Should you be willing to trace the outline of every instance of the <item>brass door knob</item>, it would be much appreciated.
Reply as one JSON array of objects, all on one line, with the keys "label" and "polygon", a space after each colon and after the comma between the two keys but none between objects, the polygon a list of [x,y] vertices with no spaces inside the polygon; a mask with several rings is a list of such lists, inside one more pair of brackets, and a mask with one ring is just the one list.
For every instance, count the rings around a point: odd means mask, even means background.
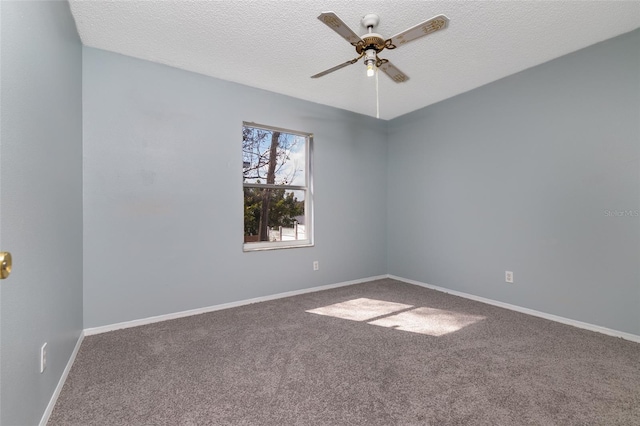
[{"label": "brass door knob", "polygon": [[10,252],[0,252],[0,279],[6,279],[10,275],[12,267],[12,258]]}]

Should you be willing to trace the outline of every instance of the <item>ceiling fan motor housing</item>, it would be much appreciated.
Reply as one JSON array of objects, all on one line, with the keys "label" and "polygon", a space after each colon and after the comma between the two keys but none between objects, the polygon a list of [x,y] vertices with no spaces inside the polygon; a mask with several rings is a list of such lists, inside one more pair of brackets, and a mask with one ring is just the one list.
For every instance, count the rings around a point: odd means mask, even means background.
[{"label": "ceiling fan motor housing", "polygon": [[378,53],[385,48],[385,39],[381,35],[374,33],[369,33],[361,36],[363,43],[356,44],[356,51],[360,54],[368,50],[373,49]]}]

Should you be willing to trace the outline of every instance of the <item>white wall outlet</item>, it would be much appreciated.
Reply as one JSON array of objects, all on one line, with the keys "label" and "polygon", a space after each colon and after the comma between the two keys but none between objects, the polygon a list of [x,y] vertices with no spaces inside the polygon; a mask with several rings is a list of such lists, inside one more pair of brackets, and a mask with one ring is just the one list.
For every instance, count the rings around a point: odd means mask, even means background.
[{"label": "white wall outlet", "polygon": [[40,373],[44,372],[46,368],[47,358],[47,343],[44,343],[41,348],[40,353]]},{"label": "white wall outlet", "polygon": [[505,271],[505,282],[509,283],[513,283],[514,281],[514,276],[512,271]]},{"label": "white wall outlet", "polygon": [[314,271],[318,271],[319,269],[319,261],[313,261],[313,269]]}]

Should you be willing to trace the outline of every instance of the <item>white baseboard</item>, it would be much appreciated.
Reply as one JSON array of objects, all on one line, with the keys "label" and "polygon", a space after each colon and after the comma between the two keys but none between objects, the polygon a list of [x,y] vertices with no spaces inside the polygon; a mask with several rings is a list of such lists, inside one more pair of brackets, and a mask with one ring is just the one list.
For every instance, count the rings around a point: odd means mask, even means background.
[{"label": "white baseboard", "polygon": [[389,278],[438,291],[469,299],[523,313],[561,323],[619,338],[635,342],[640,343],[640,336],[633,334],[607,328],[543,312],[482,297],[428,284],[421,282],[392,275],[388,275]]},{"label": "white baseboard", "polygon": [[42,426],[46,426],[52,413],[58,398],[65,383],[78,352],[80,348],[82,342],[84,338],[84,332],[81,332],[79,336],[73,351],[61,376],[56,387],[52,396],[44,412],[39,425]]},{"label": "white baseboard", "polygon": [[83,335],[88,336],[128,328],[195,315],[261,302],[325,290],[381,279],[387,278],[387,275],[381,275],[349,281],[286,292],[233,302],[216,305],[184,311],[161,315],[118,323],[85,329]]}]

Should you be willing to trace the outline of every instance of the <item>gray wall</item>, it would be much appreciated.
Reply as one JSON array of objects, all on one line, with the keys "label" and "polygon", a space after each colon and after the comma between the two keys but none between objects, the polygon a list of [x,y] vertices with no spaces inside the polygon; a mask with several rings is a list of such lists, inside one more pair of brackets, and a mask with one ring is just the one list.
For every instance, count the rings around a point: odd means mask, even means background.
[{"label": "gray wall", "polygon": [[[39,422],[71,354],[82,328],[82,195],[81,46],[67,2],[2,1],[1,6],[1,111],[1,201],[0,205],[2,249],[13,252],[14,266],[12,275],[0,284],[1,301],[0,384],[2,413],[0,419],[1,425],[31,425]],[[39,349],[44,342],[48,342],[48,366],[43,374],[39,374]]]},{"label": "gray wall", "polygon": [[[640,185],[640,30],[587,48],[389,122],[388,169],[388,272],[395,275],[639,335],[640,333]],[[515,284],[504,283],[504,270],[514,271]],[[609,216],[607,212],[631,210],[635,216]]]},{"label": "gray wall", "polygon": [[[363,116],[96,49],[83,48],[84,197],[84,324],[87,328],[361,278],[386,273],[386,123]],[[250,253],[242,252],[243,212],[241,166],[241,128],[243,120],[314,133],[315,247]],[[320,260],[320,271],[312,271],[312,261]]]}]

